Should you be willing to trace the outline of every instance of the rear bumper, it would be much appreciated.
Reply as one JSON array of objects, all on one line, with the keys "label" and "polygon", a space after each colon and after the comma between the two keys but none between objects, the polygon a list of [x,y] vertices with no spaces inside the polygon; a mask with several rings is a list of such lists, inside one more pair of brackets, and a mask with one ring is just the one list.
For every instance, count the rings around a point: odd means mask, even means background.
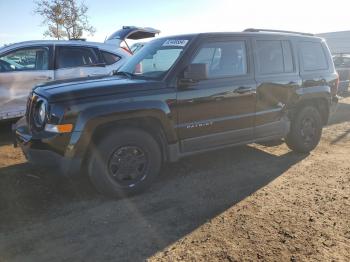
[{"label": "rear bumper", "polygon": [[63,174],[65,176],[74,176],[80,172],[82,162],[80,158],[64,156],[48,148],[47,144],[40,140],[34,139],[28,130],[27,126],[23,122],[25,121],[21,120],[13,127],[14,137],[14,146],[20,146],[28,162],[35,166],[43,168],[53,173]]}]

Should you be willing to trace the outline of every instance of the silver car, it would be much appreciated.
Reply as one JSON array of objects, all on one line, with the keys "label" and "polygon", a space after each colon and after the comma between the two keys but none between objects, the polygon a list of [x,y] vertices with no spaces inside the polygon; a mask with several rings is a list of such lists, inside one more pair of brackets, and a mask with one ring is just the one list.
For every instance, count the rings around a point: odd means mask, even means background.
[{"label": "silver car", "polygon": [[0,48],[0,121],[2,120],[20,117],[24,115],[27,97],[30,91],[35,85],[55,80],[58,80],[83,77],[89,77],[107,75],[120,68],[133,53],[126,48],[122,48],[121,45],[127,39],[141,39],[155,36],[160,31],[150,28],[124,27],[110,36],[104,43],[88,42],[80,40],[62,41],[51,40],[49,41],[32,41],[17,43]]}]

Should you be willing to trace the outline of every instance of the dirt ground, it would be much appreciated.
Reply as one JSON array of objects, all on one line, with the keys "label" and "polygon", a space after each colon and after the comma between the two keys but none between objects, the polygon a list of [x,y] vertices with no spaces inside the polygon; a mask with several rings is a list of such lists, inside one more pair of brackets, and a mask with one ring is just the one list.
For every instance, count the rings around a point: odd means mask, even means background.
[{"label": "dirt ground", "polygon": [[350,98],[342,100],[338,111],[324,131],[321,144],[315,151],[308,155],[302,155],[291,152],[284,144],[271,147],[260,145],[251,145],[208,153],[188,158],[163,168],[160,179],[148,192],[129,199],[110,200],[96,194],[89,183],[83,180],[69,180],[54,176],[47,172],[29,167],[19,149],[12,148],[8,125],[2,124],[0,138],[0,261],[142,261],[148,259],[152,261],[286,261],[350,261]]}]

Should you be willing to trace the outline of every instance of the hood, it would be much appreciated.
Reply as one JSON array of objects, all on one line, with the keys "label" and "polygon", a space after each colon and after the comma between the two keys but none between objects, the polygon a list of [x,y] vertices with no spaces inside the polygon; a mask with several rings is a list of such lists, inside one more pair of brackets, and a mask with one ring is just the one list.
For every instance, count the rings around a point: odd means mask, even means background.
[{"label": "hood", "polygon": [[160,30],[154,29],[155,28],[145,27],[146,28],[131,26],[125,26],[120,30],[119,30],[114,33],[109,37],[105,41],[106,44],[111,44],[119,46],[122,42],[128,40],[126,39],[137,40],[156,37],[155,36],[160,33]]},{"label": "hood", "polygon": [[138,79],[130,79],[118,76],[109,76],[111,77],[82,78],[58,81],[54,81],[44,85],[40,85],[34,88],[35,93],[47,99],[48,101],[53,103],[57,102],[73,100],[103,96],[108,96],[120,94],[131,93],[142,91],[159,89],[165,87],[165,83],[161,81]]}]

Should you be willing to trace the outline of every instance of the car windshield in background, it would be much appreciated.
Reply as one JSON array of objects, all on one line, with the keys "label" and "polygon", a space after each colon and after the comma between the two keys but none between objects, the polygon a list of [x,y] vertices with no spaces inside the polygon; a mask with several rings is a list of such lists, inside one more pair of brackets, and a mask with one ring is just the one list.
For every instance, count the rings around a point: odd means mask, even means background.
[{"label": "car windshield in background", "polygon": [[189,45],[190,39],[186,38],[179,39],[175,39],[162,39],[156,40],[148,44],[144,47],[138,52],[123,66],[121,68],[118,72],[124,73],[136,77],[155,79],[162,78],[170,69],[175,63],[180,56],[184,49]]}]

